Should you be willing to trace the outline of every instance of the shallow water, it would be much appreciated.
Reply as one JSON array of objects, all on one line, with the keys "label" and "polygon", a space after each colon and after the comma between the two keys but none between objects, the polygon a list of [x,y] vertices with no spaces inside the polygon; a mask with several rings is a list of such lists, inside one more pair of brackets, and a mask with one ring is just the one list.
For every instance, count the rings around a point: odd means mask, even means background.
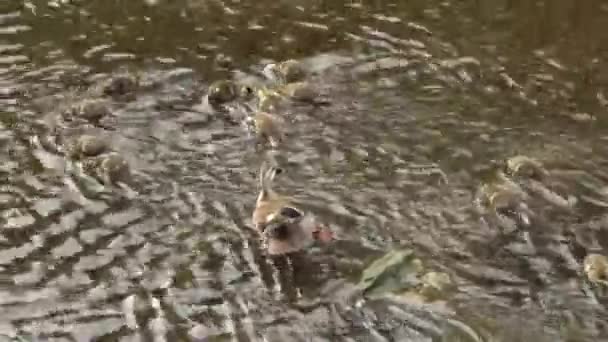
[{"label": "shallow water", "polygon": [[[580,268],[588,252],[608,253],[608,124],[608,69],[602,64],[608,54],[608,7],[601,1],[532,2],[528,1],[362,1],[342,3],[331,1],[48,1],[0,2],[0,334],[44,341],[409,341],[475,341],[475,334],[483,341],[598,341],[608,337],[606,292],[585,282]],[[275,155],[287,171],[279,182],[333,229],[339,241],[288,259],[267,257],[248,225],[257,187],[256,174],[263,156],[244,129],[220,118],[221,114],[205,110],[202,99],[209,82],[225,78],[255,80],[266,63],[291,58],[305,61],[332,102],[326,107],[296,106],[289,109],[289,140]],[[98,129],[130,163],[134,177],[129,191],[87,182],[74,175],[64,157],[45,144],[51,134],[49,115],[103,78],[126,68],[141,75],[145,85],[134,100],[113,100],[109,129]],[[459,290],[444,303],[421,306],[393,299],[361,301],[352,289],[366,263],[398,245],[412,248],[430,268],[451,274]],[[549,183],[529,187],[531,219],[528,225],[485,215],[475,207],[475,194],[495,163],[520,153],[544,160],[554,175]]]}]

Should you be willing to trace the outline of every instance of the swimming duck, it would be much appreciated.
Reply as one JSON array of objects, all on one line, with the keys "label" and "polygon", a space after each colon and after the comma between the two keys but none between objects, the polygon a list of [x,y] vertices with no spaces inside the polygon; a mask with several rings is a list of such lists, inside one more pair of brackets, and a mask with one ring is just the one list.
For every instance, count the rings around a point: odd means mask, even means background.
[{"label": "swimming duck", "polygon": [[105,117],[110,116],[111,112],[109,104],[107,101],[100,99],[85,99],[71,106],[63,114],[64,120],[85,120],[92,123],[97,124]]},{"label": "swimming duck", "polygon": [[86,134],[81,136],[80,136],[69,144],[66,149],[66,153],[71,159],[77,160],[86,157],[92,157],[97,156],[105,152],[109,149],[107,142],[103,139],[97,136]]},{"label": "swimming duck", "polygon": [[285,96],[278,91],[267,87],[262,87],[256,90],[256,94],[258,101],[258,106],[259,110],[267,112],[274,112],[281,111],[288,102]]},{"label": "swimming duck", "polygon": [[541,163],[535,159],[525,156],[521,155],[517,155],[508,159],[506,162],[506,172],[512,175],[520,177],[537,179],[541,179],[547,176],[548,172]]},{"label": "swimming duck", "polygon": [[259,176],[260,188],[252,218],[255,229],[261,234],[267,245],[269,255],[278,255],[292,253],[303,249],[311,245],[316,240],[327,242],[331,237],[326,228],[318,224],[313,216],[297,208],[289,197],[278,194],[272,188],[272,183],[277,174],[284,172],[281,168],[263,163],[261,167]]},{"label": "swimming duck", "polygon": [[92,158],[88,159],[83,162],[83,168],[85,172],[93,176],[107,185],[114,184],[118,182],[126,181],[131,174],[129,165],[123,156],[116,152],[113,152],[105,154]]},{"label": "swimming duck", "polygon": [[124,74],[116,75],[109,80],[103,85],[102,90],[105,95],[123,97],[131,94],[135,92],[139,88],[140,84],[139,79],[137,76],[126,73]]},{"label": "swimming duck", "polygon": [[297,103],[319,105],[326,105],[330,103],[329,99],[323,96],[317,85],[311,83],[307,81],[288,83],[275,88],[260,88],[257,93],[259,106],[260,110],[271,111],[277,111],[285,105],[291,103]]},{"label": "swimming duck", "polygon": [[298,82],[288,83],[283,86],[278,88],[277,92],[293,101],[315,103],[320,95],[319,89],[309,82],[302,81]]},{"label": "swimming duck", "polygon": [[207,93],[208,102],[213,105],[219,105],[236,100],[239,95],[239,90],[236,84],[229,80],[214,81],[209,87]]},{"label": "swimming duck", "polygon": [[584,272],[585,272],[589,280],[594,283],[600,283],[608,286],[608,258],[600,254],[592,253],[587,255],[583,263]]},{"label": "swimming duck", "polygon": [[259,142],[268,142],[274,149],[281,143],[284,138],[284,134],[282,128],[284,121],[283,119],[275,115],[263,111],[259,111],[254,113],[252,118],[256,136]]},{"label": "swimming duck", "polygon": [[307,76],[307,72],[301,63],[293,59],[291,59],[278,63],[271,63],[265,66],[263,70],[264,75],[272,80],[277,81],[282,83],[286,83],[299,82],[304,80]]}]

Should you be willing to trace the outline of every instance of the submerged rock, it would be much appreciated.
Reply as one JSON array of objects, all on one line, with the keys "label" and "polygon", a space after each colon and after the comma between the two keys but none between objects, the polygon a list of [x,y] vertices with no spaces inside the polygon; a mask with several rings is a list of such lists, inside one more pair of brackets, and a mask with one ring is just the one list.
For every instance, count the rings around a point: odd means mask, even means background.
[{"label": "submerged rock", "polygon": [[366,296],[373,297],[388,292],[393,292],[400,291],[417,286],[420,282],[419,277],[423,269],[422,263],[414,254],[412,250],[394,250],[373,262],[364,270],[360,281],[358,285]]}]

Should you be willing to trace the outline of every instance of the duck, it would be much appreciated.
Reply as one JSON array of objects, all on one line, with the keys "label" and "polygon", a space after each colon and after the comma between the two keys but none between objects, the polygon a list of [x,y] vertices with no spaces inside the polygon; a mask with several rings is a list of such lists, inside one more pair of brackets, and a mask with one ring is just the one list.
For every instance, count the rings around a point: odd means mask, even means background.
[{"label": "duck", "polygon": [[588,278],[592,283],[608,285],[608,258],[603,255],[595,253],[591,253],[586,256],[583,263],[583,267],[584,271]]},{"label": "duck", "polygon": [[269,79],[283,83],[302,82],[308,75],[308,74],[301,62],[297,61],[293,59],[289,59],[278,63],[271,63],[266,65],[263,69],[263,74]]},{"label": "duck", "polygon": [[123,182],[128,181],[131,175],[131,171],[128,163],[124,157],[117,152],[110,152],[96,157],[84,160],[82,166],[85,173],[89,174],[105,185],[115,184],[118,182]]},{"label": "duck", "polygon": [[112,115],[109,102],[103,99],[87,98],[70,106],[67,110],[62,113],[63,119],[68,121],[83,120],[95,124],[99,124],[102,119]]},{"label": "duck", "polygon": [[523,155],[517,155],[508,159],[505,164],[507,173],[513,176],[527,178],[536,179],[540,180],[546,178],[549,174],[540,161]]},{"label": "duck", "polygon": [[291,100],[292,101],[306,103],[318,103],[323,104],[327,102],[327,100],[321,98],[321,94],[317,86],[309,82],[303,81],[298,82],[294,82],[288,83],[283,86],[278,88],[277,90],[279,94]]},{"label": "duck", "polygon": [[278,91],[273,88],[271,88],[264,86],[257,89],[256,92],[257,101],[259,110],[267,112],[279,112],[285,109],[288,102],[286,97]]},{"label": "duck", "polygon": [[229,80],[219,80],[210,84],[207,91],[207,98],[209,103],[213,106],[219,106],[237,100],[249,100],[253,98],[255,94],[254,86],[247,84],[242,84]]},{"label": "duck", "polygon": [[283,141],[285,136],[283,130],[284,120],[276,115],[271,114],[263,111],[256,111],[252,117],[252,121],[255,131],[256,138],[258,142],[265,142],[269,143],[271,147],[276,148]]},{"label": "duck", "polygon": [[102,91],[104,95],[110,96],[114,96],[123,97],[132,94],[137,91],[140,87],[140,80],[138,76],[126,73],[116,75],[108,80],[102,87]]},{"label": "duck", "polygon": [[252,219],[255,230],[260,234],[266,245],[267,252],[271,255],[283,255],[298,252],[310,246],[316,241],[326,242],[332,239],[330,232],[324,225],[319,224],[314,216],[298,208],[290,197],[278,193],[273,190],[272,185],[276,176],[284,172],[282,168],[264,162],[260,168],[259,175],[259,183],[260,189],[256,201],[255,208],[252,215]]},{"label": "duck", "polygon": [[77,160],[88,157],[94,157],[104,153],[109,150],[109,146],[105,139],[95,135],[85,134],[80,136],[69,144],[66,149],[66,154],[72,159]]},{"label": "duck", "polygon": [[210,104],[215,105],[219,105],[236,100],[239,96],[239,90],[237,85],[233,81],[227,80],[220,80],[212,83],[209,87],[207,93],[207,97]]},{"label": "duck", "polygon": [[259,171],[259,192],[256,201],[255,208],[253,212],[252,219],[255,229],[261,233],[264,231],[264,226],[284,207],[292,207],[291,199],[274,191],[273,186],[274,180],[276,176],[284,172],[282,168],[276,166],[272,166],[267,162],[263,162]]}]

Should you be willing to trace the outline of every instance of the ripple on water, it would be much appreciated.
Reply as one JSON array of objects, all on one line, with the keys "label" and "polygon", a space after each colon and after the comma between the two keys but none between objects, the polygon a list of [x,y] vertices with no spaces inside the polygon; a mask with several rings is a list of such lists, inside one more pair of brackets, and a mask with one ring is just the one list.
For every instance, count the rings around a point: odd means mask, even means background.
[{"label": "ripple on water", "polygon": [[[180,1],[141,8],[135,1],[120,5],[125,16],[117,19],[115,4],[56,4],[0,14],[0,68],[0,109],[0,173],[0,281],[3,285],[0,311],[11,320],[7,329],[57,340],[187,339],[288,340],[490,340],[565,340],[564,329],[590,342],[606,335],[604,294],[580,278],[581,261],[587,253],[608,250],[605,231],[607,194],[602,122],[596,99],[575,101],[575,94],[590,90],[576,80],[577,69],[565,53],[544,48],[529,56],[510,56],[499,46],[478,43],[497,29],[493,26],[479,35],[479,19],[461,4],[391,5],[390,13],[382,6],[327,4],[226,4]],[[285,50],[304,61],[332,101],[325,107],[293,106],[285,115],[292,123],[286,144],[272,154],[259,153],[246,131],[203,103],[206,86],[219,78],[257,79],[261,60],[280,60]],[[42,145],[53,136],[46,115],[76,101],[100,95],[95,86],[116,74],[115,66],[127,64],[141,72],[143,86],[134,98],[110,99],[113,118],[92,132],[107,131],[113,147],[126,157],[133,171],[132,196],[118,187],[104,186],[71,170],[60,150]],[[334,230],[340,241],[288,259],[265,257],[258,236],[249,228],[260,160],[273,157],[287,170],[276,182],[277,189],[293,196]],[[401,296],[359,302],[352,284],[370,259],[395,246],[409,246],[433,268],[449,274],[458,285],[459,292],[447,302],[424,305],[408,302]],[[528,195],[529,225],[474,207],[475,193],[498,162],[519,154],[542,159],[552,178],[543,181],[515,180]],[[521,50],[500,34],[489,41]],[[250,42],[268,41],[261,49]],[[510,22],[525,15],[501,18]],[[598,117],[590,126],[587,117]]]}]

